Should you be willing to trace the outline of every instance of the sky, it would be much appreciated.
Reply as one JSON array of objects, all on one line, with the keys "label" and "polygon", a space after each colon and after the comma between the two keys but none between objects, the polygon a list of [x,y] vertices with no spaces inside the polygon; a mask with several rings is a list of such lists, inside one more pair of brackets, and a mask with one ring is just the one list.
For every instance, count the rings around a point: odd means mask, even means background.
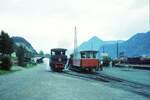
[{"label": "sky", "polygon": [[47,53],[49,53],[51,48],[64,47],[62,48],[73,49],[74,39],[74,27],[77,26],[78,45],[85,41],[86,41],[94,36],[96,36],[103,40],[127,40],[132,36],[137,33],[146,32],[150,30],[149,0],[0,0],[0,30],[4,30],[6,32],[11,36],[19,36],[23,37],[31,43],[34,48],[38,51],[42,50]]}]

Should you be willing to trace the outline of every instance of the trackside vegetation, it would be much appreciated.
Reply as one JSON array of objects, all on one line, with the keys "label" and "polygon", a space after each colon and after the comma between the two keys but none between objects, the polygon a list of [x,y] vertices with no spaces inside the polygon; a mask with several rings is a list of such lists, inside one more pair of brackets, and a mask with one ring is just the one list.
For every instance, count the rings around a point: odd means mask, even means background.
[{"label": "trackside vegetation", "polygon": [[34,67],[32,66],[36,65],[35,61],[33,61],[34,54],[31,51],[27,50],[26,46],[20,44],[20,45],[15,44],[13,40],[8,34],[9,33],[7,33],[2,30],[0,34],[0,75],[3,74],[4,74],[8,73],[13,72],[18,70],[14,70],[13,71],[12,66],[18,66],[26,68]]}]

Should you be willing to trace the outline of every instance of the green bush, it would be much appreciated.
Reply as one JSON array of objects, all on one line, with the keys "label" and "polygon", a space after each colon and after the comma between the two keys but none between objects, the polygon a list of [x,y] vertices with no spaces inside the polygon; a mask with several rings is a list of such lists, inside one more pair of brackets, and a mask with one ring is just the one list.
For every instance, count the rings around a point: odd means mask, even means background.
[{"label": "green bush", "polygon": [[2,57],[1,60],[2,63],[0,65],[1,67],[0,68],[3,70],[10,70],[12,66],[11,57],[7,55],[6,57],[6,55]]}]

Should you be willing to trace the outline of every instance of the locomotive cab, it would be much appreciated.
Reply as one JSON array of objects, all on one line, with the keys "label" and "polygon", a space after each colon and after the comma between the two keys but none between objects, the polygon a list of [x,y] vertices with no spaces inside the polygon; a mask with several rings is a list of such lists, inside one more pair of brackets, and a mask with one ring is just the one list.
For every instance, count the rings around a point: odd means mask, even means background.
[{"label": "locomotive cab", "polygon": [[64,68],[67,61],[66,50],[68,49],[58,48],[54,48],[56,49],[51,49],[51,54],[50,61],[49,65],[50,63],[50,67],[52,71],[62,71]]}]

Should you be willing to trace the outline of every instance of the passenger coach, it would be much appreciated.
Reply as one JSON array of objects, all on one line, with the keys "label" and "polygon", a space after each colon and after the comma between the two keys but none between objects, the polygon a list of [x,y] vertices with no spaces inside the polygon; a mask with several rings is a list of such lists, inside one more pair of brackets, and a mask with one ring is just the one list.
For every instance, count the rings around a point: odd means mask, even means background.
[{"label": "passenger coach", "polygon": [[72,66],[71,64],[72,69],[76,69],[84,71],[94,72],[98,71],[101,66],[100,67],[100,62],[98,58],[97,59],[97,55],[98,51],[95,51],[91,50],[89,51],[81,51],[73,54],[72,61]]}]

